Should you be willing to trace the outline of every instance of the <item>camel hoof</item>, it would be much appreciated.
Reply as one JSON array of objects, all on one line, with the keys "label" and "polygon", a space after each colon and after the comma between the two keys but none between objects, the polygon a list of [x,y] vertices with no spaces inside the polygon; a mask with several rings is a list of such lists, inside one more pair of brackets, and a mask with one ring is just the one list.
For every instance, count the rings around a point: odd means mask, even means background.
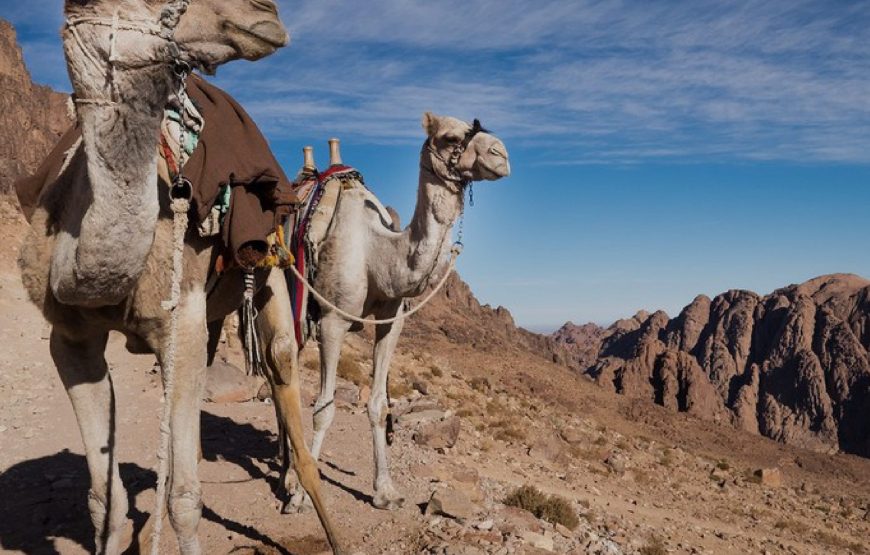
[{"label": "camel hoof", "polygon": [[282,508],[282,514],[303,514],[311,512],[314,510],[313,504],[307,493],[303,492],[301,493],[294,493],[288,501],[284,505]]},{"label": "camel hoof", "polygon": [[373,501],[373,506],[376,508],[389,511],[397,510],[403,507],[405,503],[405,497],[394,490],[391,489],[383,492],[376,492]]}]

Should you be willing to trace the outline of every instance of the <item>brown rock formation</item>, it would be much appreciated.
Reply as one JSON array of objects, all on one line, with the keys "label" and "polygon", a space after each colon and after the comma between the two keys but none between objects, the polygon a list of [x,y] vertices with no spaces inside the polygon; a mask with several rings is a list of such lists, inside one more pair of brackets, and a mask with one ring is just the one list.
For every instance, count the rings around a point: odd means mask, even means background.
[{"label": "brown rock formation", "polygon": [[15,30],[9,22],[0,18],[0,126],[4,131],[0,144],[0,194],[12,194],[14,180],[34,170],[55,144],[62,133],[72,123],[67,114],[66,102],[67,95],[55,92],[47,87],[33,84],[29,73],[24,64],[21,49],[18,44]]},{"label": "brown rock formation", "polygon": [[409,337],[423,338],[431,334],[442,334],[453,343],[467,344],[482,352],[530,351],[554,362],[567,365],[571,356],[564,346],[550,337],[528,331],[516,325],[510,312],[504,307],[493,308],[488,305],[481,305],[465,282],[455,272],[448,280],[442,292],[416,316],[407,321],[404,334]]},{"label": "brown rock formation", "polygon": [[730,291],[711,299],[699,296],[671,321],[662,311],[621,321],[604,332],[597,361],[586,370],[601,385],[622,394],[650,399],[664,406],[711,420],[731,422],[741,428],[787,443],[823,451],[838,449],[870,457],[870,364],[867,357],[870,344],[870,282],[855,275],[834,274],[784,288],[763,297],[749,291]]}]

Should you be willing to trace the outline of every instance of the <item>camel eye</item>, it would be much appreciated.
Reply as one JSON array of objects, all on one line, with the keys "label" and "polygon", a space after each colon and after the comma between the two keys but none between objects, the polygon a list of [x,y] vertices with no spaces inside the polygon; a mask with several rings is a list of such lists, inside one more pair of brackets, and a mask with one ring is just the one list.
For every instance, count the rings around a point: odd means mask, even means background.
[{"label": "camel eye", "polygon": [[461,142],[462,138],[456,135],[445,135],[444,138],[445,141],[450,144],[457,144]]}]

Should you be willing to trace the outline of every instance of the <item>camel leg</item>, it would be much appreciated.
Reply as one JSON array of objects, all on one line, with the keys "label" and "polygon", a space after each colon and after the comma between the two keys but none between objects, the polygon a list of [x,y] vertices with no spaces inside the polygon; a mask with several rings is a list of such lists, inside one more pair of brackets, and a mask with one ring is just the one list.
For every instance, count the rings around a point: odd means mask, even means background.
[{"label": "camel leg", "polygon": [[[375,469],[373,504],[376,508],[391,510],[399,509],[405,503],[405,498],[394,487],[390,473],[389,456],[386,434],[387,419],[389,414],[387,384],[388,374],[391,360],[402,330],[402,321],[400,320],[392,324],[377,325],[374,349],[374,374],[369,402],[367,408],[372,431]],[[383,314],[390,317],[401,312],[402,300],[387,307]]]},{"label": "camel leg", "polygon": [[283,271],[273,270],[268,277],[267,285],[258,297],[264,299],[257,323],[266,352],[275,403],[280,425],[288,434],[293,464],[299,481],[311,499],[334,553],[342,553],[335,530],[327,513],[321,492],[321,482],[318,468],[305,443],[302,418],[298,360],[298,348],[293,327],[292,311]]},{"label": "camel leg", "polygon": [[[177,346],[174,369],[174,386],[170,419],[170,478],[167,486],[169,519],[175,532],[180,552],[185,555],[197,555],[201,552],[197,532],[202,510],[201,489],[197,470],[200,441],[200,404],[206,376],[207,343],[208,335],[206,323],[206,299],[203,291],[190,291],[183,297],[179,308]],[[162,343],[157,353],[162,363],[165,355]]]},{"label": "camel leg", "polygon": [[128,504],[127,495],[119,475],[118,463],[115,457],[116,435],[115,397],[111,378],[104,356],[108,333],[84,339],[70,339],[54,328],[51,335],[50,346],[51,354],[75,412],[83,441],[91,480],[91,485],[88,497],[88,506],[95,529],[95,539],[96,553],[115,554],[121,552],[122,532],[127,519]]},{"label": "camel leg", "polygon": [[[321,321],[320,366],[321,370],[320,393],[315,403],[313,415],[313,428],[314,432],[311,450],[311,454],[315,461],[319,460],[325,436],[334,419],[335,411],[334,395],[336,388],[337,369],[345,336],[350,327],[350,323],[336,315],[329,314],[324,316]],[[310,506],[310,498],[297,486],[293,491],[284,512],[306,512]]]}]

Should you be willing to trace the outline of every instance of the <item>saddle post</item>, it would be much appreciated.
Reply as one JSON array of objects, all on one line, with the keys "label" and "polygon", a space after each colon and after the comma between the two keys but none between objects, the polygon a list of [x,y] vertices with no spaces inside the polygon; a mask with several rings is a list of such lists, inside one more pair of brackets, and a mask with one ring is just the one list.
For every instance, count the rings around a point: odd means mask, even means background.
[{"label": "saddle post", "polygon": [[340,151],[340,142],[338,138],[332,138],[328,140],[330,155],[330,166],[342,165],[342,161]]}]

